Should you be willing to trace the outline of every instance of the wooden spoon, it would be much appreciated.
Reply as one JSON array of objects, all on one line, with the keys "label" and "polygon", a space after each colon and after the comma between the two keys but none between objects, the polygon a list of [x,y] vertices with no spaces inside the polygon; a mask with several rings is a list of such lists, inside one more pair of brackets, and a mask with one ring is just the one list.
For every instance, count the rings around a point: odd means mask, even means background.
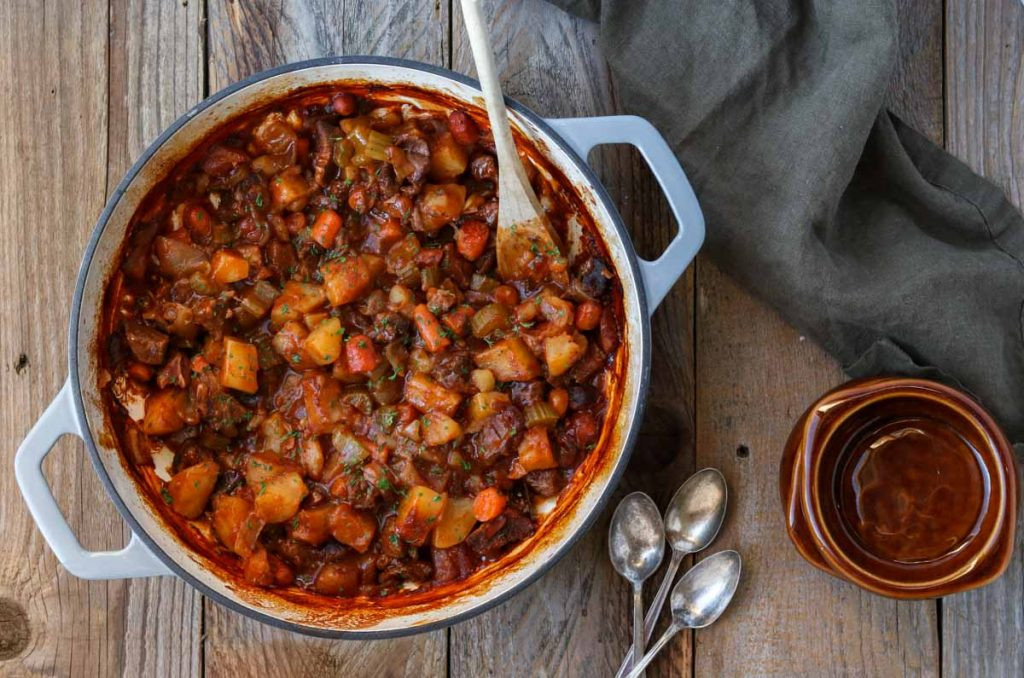
[{"label": "wooden spoon", "polygon": [[522,280],[540,282],[545,279],[565,279],[565,261],[562,256],[558,237],[552,228],[531,186],[515,146],[487,32],[481,19],[480,0],[461,0],[462,10],[484,97],[495,145],[499,171],[498,182],[499,203],[498,208],[496,244],[498,272],[504,280]]}]

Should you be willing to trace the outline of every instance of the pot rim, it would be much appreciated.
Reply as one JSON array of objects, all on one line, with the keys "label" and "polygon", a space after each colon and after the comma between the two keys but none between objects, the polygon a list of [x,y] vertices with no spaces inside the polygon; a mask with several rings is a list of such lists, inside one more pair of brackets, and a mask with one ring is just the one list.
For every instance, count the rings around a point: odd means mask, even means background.
[{"label": "pot rim", "polygon": [[277,628],[310,636],[336,639],[369,640],[403,637],[446,628],[496,607],[530,586],[566,555],[582,536],[588,533],[617,488],[636,444],[645,410],[650,381],[652,351],[649,306],[636,251],[620,214],[603,184],[586,161],[539,115],[519,102],[505,96],[506,106],[533,124],[574,163],[590,184],[590,188],[609,214],[611,224],[622,243],[640,310],[640,371],[633,426],[627,431],[608,481],[589,514],[546,560],[539,562],[534,570],[508,589],[462,612],[426,624],[379,630],[333,629],[299,624],[244,605],[212,589],[184,569],[157,544],[135,518],[120,496],[102,463],[86,416],[79,374],[78,335],[85,285],[98,242],[122,196],[143,168],[167,140],[199,113],[242,89],[272,77],[317,67],[336,65],[381,65],[420,71],[447,78],[480,91],[479,81],[449,69],[411,60],[393,57],[351,55],[319,58],[289,63],[253,74],[218,91],[200,102],[178,118],[151,142],[118,183],[97,219],[84,253],[77,277],[71,310],[68,337],[68,366],[75,415],[82,424],[83,438],[91,463],[113,504],[130,529],[169,570],[208,598],[233,611]]}]

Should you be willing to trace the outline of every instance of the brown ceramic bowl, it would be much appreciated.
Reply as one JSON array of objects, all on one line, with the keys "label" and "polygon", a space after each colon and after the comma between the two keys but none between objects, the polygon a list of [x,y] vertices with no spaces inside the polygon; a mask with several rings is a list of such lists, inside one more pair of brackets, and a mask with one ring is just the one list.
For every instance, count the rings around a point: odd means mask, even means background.
[{"label": "brown ceramic bowl", "polygon": [[990,416],[969,396],[941,384],[921,379],[889,378],[853,381],[824,395],[805,412],[789,437],[781,464],[780,487],[789,536],[803,557],[824,571],[876,593],[897,598],[927,598],[941,596],[981,586],[999,577],[1007,566],[1013,549],[1017,501],[1017,472],[1010,444]]}]

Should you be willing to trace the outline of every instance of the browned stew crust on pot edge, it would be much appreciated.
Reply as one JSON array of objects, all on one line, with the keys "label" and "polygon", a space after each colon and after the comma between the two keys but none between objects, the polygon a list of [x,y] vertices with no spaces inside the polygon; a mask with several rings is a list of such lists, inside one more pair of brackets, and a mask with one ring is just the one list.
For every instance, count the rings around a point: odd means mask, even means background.
[{"label": "browned stew crust on pot edge", "polygon": [[538,281],[502,283],[495,270],[496,165],[490,133],[465,111],[424,109],[333,89],[289,98],[233,121],[196,148],[144,201],[129,229],[118,268],[106,286],[101,384],[126,460],[174,522],[251,584],[262,587],[299,587],[332,596],[379,596],[461,580],[535,533],[540,502],[558,496],[601,437],[622,334],[621,287],[598,236],[559,190],[527,162],[535,189],[562,241],[574,244],[569,259],[538,252]]}]

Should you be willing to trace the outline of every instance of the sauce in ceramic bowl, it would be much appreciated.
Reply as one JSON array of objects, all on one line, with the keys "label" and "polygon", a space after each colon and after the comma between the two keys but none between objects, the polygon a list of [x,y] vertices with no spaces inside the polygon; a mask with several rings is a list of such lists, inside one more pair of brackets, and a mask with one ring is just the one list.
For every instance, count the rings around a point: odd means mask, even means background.
[{"label": "sauce in ceramic bowl", "polygon": [[1009,444],[986,412],[970,398],[941,384],[917,379],[877,379],[852,382],[825,395],[802,415],[788,441],[782,463],[780,487],[790,536],[800,553],[819,568],[875,592],[895,597],[920,598],[944,595],[985,584],[1003,573],[1012,550],[1017,502],[1017,474]]}]

